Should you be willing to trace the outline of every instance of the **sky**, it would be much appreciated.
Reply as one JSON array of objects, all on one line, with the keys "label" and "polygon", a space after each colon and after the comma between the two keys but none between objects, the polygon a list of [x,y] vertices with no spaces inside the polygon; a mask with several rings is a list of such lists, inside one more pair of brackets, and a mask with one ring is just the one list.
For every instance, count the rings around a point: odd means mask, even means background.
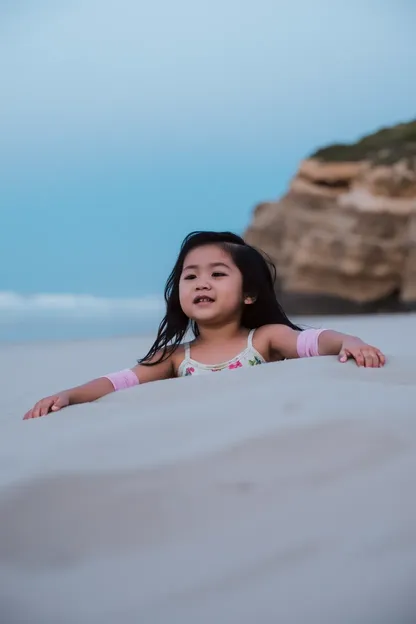
[{"label": "sky", "polygon": [[85,303],[85,297],[130,299],[160,295],[183,237],[191,230],[206,229],[244,231],[258,202],[277,198],[284,192],[301,159],[320,146],[337,141],[352,141],[378,127],[416,118],[415,43],[416,4],[411,0],[292,0],[211,0],[202,4],[191,0],[139,0],[7,1],[0,1],[0,306],[22,306],[30,294],[47,307],[59,294]]}]

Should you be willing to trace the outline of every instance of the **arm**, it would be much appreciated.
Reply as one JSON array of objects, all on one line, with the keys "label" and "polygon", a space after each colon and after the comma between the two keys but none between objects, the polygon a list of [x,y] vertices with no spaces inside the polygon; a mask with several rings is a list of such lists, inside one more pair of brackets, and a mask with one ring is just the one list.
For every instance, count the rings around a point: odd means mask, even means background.
[{"label": "arm", "polygon": [[301,332],[282,325],[269,325],[269,337],[271,350],[280,353],[283,357],[288,359],[321,355],[339,355],[340,362],[344,362],[353,357],[359,366],[376,367],[383,366],[385,362],[385,357],[378,349],[367,344],[359,338],[331,330],[322,329],[320,330],[308,329]]},{"label": "arm", "polygon": [[156,365],[150,366],[137,365],[131,369],[127,369],[98,378],[81,385],[65,390],[57,394],[42,399],[36,403],[34,407],[25,414],[24,419],[25,420],[45,415],[51,411],[55,412],[70,405],[92,402],[112,392],[128,388],[140,384],[168,378],[173,375],[173,366],[171,356],[164,361]]},{"label": "arm", "polygon": [[114,391],[114,387],[111,381],[106,377],[100,377],[78,386],[62,391],[68,395],[68,405],[80,404],[94,401]]},{"label": "arm", "polygon": [[380,367],[384,366],[386,360],[384,354],[377,348],[366,343],[358,337],[345,334],[330,330],[323,330],[319,337],[319,354],[326,355],[339,355],[340,362],[345,362],[349,359],[354,359],[358,366],[373,367]]},{"label": "arm", "polygon": [[319,351],[319,355],[336,355],[340,354],[343,345],[346,340],[351,341],[357,341],[357,343],[365,344],[362,340],[357,337],[352,336],[335,331],[331,330],[323,330],[318,339]]},{"label": "arm", "polygon": [[[96,400],[109,393],[129,388],[141,384],[149,382],[168,378],[172,376],[172,361],[170,357],[164,361],[152,366],[137,365],[131,369],[126,369],[113,373],[107,375],[91,381],[85,384],[71,389],[67,391],[69,395],[69,404],[89,402]],[[159,353],[154,358],[159,357]]]}]

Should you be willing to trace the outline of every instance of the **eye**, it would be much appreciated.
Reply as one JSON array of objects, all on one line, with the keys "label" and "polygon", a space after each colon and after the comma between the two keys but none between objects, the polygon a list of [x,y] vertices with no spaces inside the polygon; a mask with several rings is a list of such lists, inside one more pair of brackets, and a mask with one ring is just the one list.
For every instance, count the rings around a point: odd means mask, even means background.
[{"label": "eye", "polygon": [[184,277],[184,280],[191,280],[196,278],[196,275],[193,274],[189,274]]},{"label": "eye", "polygon": [[213,275],[211,276],[216,277],[221,277],[226,276],[228,275],[222,272],[215,272],[211,274]]}]

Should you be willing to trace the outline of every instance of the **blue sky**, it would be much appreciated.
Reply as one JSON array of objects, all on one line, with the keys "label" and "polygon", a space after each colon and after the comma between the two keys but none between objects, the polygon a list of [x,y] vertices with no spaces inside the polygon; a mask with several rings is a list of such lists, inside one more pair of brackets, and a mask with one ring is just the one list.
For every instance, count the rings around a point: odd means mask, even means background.
[{"label": "blue sky", "polygon": [[413,1],[353,0],[296,0],[289,3],[276,0],[210,0],[209,4],[187,0],[140,2],[136,0],[87,0],[55,3],[26,1],[0,3],[0,73],[2,80],[0,103],[0,292],[90,294],[102,297],[137,297],[160,293],[183,236],[190,230],[210,228],[243,231],[257,202],[281,195],[300,160],[318,146],[334,141],[349,141],[377,127],[416,117],[415,42],[416,5]]}]

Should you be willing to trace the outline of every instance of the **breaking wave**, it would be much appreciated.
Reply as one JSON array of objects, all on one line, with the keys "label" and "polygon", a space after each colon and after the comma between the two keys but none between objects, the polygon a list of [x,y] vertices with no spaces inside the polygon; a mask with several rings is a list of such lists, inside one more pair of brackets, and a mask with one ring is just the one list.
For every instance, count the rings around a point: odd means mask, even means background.
[{"label": "breaking wave", "polygon": [[90,295],[64,294],[50,294],[42,293],[30,295],[24,295],[10,291],[0,291],[0,315],[23,314],[49,313],[76,316],[95,316],[121,314],[146,316],[164,311],[164,298],[153,296],[147,296],[135,298],[107,298]]}]

